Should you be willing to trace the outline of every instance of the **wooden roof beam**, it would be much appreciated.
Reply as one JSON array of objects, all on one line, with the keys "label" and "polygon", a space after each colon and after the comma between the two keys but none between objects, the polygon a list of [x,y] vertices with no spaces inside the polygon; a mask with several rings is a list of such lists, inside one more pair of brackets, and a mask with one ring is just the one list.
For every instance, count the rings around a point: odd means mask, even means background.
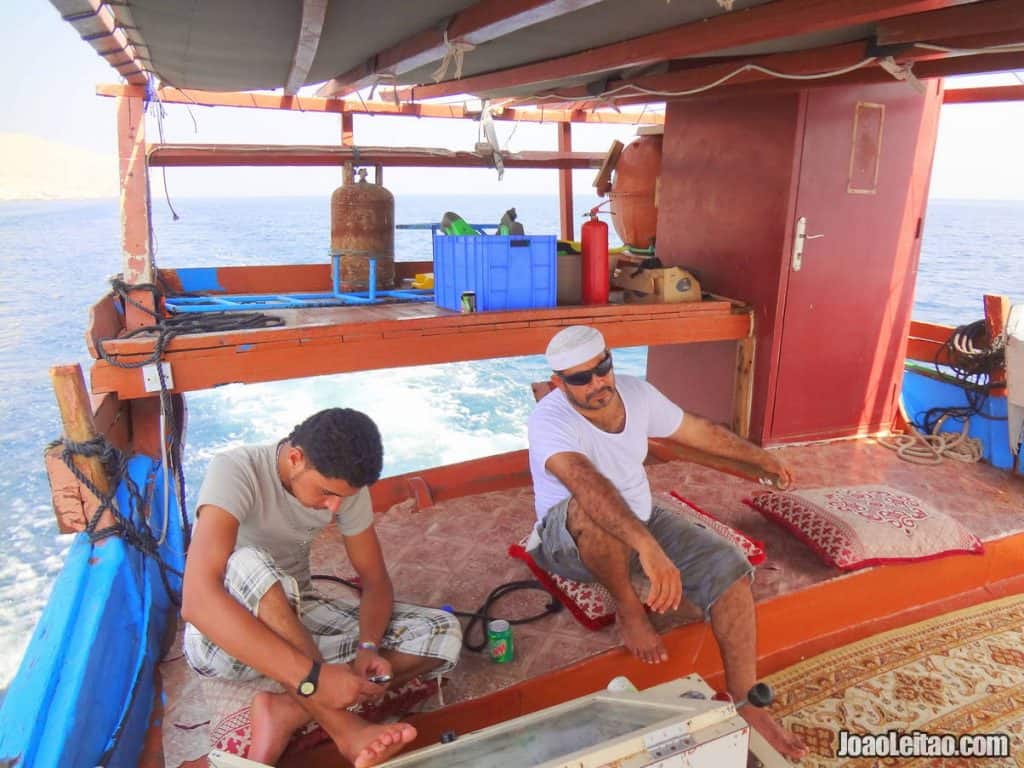
[{"label": "wooden roof beam", "polygon": [[304,85],[318,48],[325,18],[327,5],[327,0],[303,0],[301,22],[292,64],[286,80],[284,91],[286,95],[294,95]]},{"label": "wooden roof beam", "polygon": [[528,107],[537,109],[541,109],[553,114],[563,110],[573,114],[577,114],[584,113],[584,108],[580,103],[569,101],[564,101],[560,102],[544,100],[543,95],[529,98],[516,102],[518,108]]},{"label": "wooden roof beam", "polygon": [[919,62],[935,59],[943,59],[953,57],[967,58],[983,54],[1013,52],[1003,49],[1024,47],[1024,18],[1018,28],[1013,28],[1003,31],[949,38],[912,44],[893,54],[894,59],[899,62]]},{"label": "wooden roof beam", "polygon": [[[626,92],[619,96],[602,97],[592,93],[584,86],[558,90],[553,96],[585,99],[582,104],[606,104],[611,101],[621,104],[641,103],[681,97],[658,95],[662,92],[673,94],[702,88],[749,65],[756,65],[793,75],[806,75],[850,67],[868,58],[867,44],[862,41],[799,52],[775,54],[683,69],[668,73],[638,78],[630,81],[618,80],[609,81],[606,88],[610,91],[631,86],[658,93],[648,95]],[[730,87],[773,79],[771,75],[755,70],[744,71],[714,89],[718,91]]]},{"label": "wooden roof beam", "polygon": [[899,0],[892,2],[877,0],[843,0],[839,2],[822,2],[818,0],[777,0],[760,6],[723,14],[640,37],[558,58],[471,77],[418,87],[414,92],[418,100],[464,93],[481,93],[578,76],[583,73],[598,73],[670,59],[678,59],[712,53],[723,49],[807,33],[825,31],[964,4],[965,0]]},{"label": "wooden roof beam", "polygon": [[[220,106],[291,111],[443,118],[448,119],[472,119],[477,116],[460,104],[434,104],[375,102],[240,92],[213,92],[163,87],[156,92],[163,104],[188,104],[194,106]],[[660,112],[634,113],[618,113],[614,111],[584,112],[576,108],[564,110],[545,108],[539,109],[506,108],[491,114],[495,120],[508,121],[561,123],[565,122],[607,124],[664,124],[664,114]],[[135,96],[145,97],[145,89],[136,86],[98,85],[96,91],[98,95],[108,97]]]},{"label": "wooden roof beam", "polygon": [[[921,80],[973,74],[979,74],[1024,69],[1024,52],[1006,52],[916,61],[913,70],[914,74]],[[838,82],[845,84],[863,83],[865,84],[891,82],[890,76],[878,68],[867,68],[839,78]]]},{"label": "wooden roof beam", "polygon": [[1011,85],[1007,86],[995,86],[971,88],[948,89],[944,91],[944,103],[949,104],[1018,101],[1024,101],[1024,85]]},{"label": "wooden roof beam", "polygon": [[[282,145],[167,144],[151,146],[148,151],[149,167],[198,167],[277,166],[306,167],[340,166],[348,162],[362,166],[415,167],[454,167],[491,168],[489,158],[474,152],[427,148],[366,147],[329,145],[290,146]],[[505,168],[560,169],[591,169],[600,167],[606,153],[533,151],[502,154]]]},{"label": "wooden roof beam", "polygon": [[139,55],[120,27],[109,5],[101,0],[51,0],[65,21],[72,25],[82,38],[92,46],[121,75],[132,85],[146,85],[147,76]]},{"label": "wooden roof beam", "polygon": [[887,46],[999,32],[1024,27],[1024,0],[989,0],[981,2],[924,13],[909,15],[880,22],[876,27],[876,40],[879,45]]},{"label": "wooden roof beam", "polygon": [[[610,102],[626,105],[677,98],[699,97],[701,93],[688,94],[683,92],[697,90],[733,73],[739,72],[734,77],[715,87],[714,92],[728,93],[744,86],[751,88],[758,83],[774,90],[781,88],[811,87],[817,83],[862,81],[869,82],[883,82],[892,76],[883,72],[877,63],[869,63],[851,73],[821,80],[786,81],[757,70],[740,71],[744,66],[755,65],[792,75],[812,75],[851,67],[873,55],[866,40],[804,51],[771,55],[686,68],[673,72],[629,80],[608,81],[607,91],[637,87],[637,92],[624,91],[621,95],[605,97],[595,96],[584,86],[559,90],[553,96],[581,98],[580,107],[606,104]],[[1024,44],[1024,31],[1011,31],[937,40],[936,45],[956,49]],[[914,73],[920,78],[923,64],[929,60],[966,59],[973,57],[951,57],[948,52],[922,47],[910,46],[895,55],[896,62],[915,64]],[[656,92],[651,94],[640,93],[639,89]],[[964,72],[973,70],[964,63]]]},{"label": "wooden roof beam", "polygon": [[[913,72],[920,80],[960,75],[990,73],[1024,69],[1024,52],[1002,52],[963,56],[948,56],[944,58],[925,58],[914,63]],[[867,66],[846,74],[823,80],[814,80],[798,82],[766,79],[727,85],[716,91],[721,95],[730,97],[791,91],[798,88],[814,88],[835,85],[868,84],[894,82],[892,76],[877,66]],[[652,96],[635,96],[619,99],[620,104],[638,104],[650,100]]]},{"label": "wooden roof beam", "polygon": [[317,92],[317,96],[330,97],[344,96],[374,84],[379,73],[399,75],[435,61],[442,60],[446,53],[445,32],[449,43],[462,42],[477,46],[522,29],[579,10],[603,0],[482,0],[452,17],[446,27],[424,30],[381,52],[361,65],[337,76],[323,85]]},{"label": "wooden roof beam", "polygon": [[920,78],[945,77],[960,75],[991,73],[1024,69],[1024,52],[999,53],[983,54],[966,57],[951,57],[937,60],[923,61],[917,64],[914,69],[915,74]]}]

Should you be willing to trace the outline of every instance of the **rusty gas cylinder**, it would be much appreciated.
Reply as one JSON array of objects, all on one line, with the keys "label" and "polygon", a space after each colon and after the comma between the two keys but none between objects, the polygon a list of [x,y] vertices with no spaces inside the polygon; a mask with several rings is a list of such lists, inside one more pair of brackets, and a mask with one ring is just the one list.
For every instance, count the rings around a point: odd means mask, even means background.
[{"label": "rusty gas cylinder", "polygon": [[331,251],[341,254],[340,263],[341,291],[359,291],[368,289],[369,259],[376,258],[376,280],[378,289],[392,289],[395,283],[394,252],[394,197],[385,187],[366,182],[366,169],[359,169],[359,182],[341,186],[333,192],[331,200]]},{"label": "rusty gas cylinder", "polygon": [[656,235],[657,213],[657,189],[660,176],[662,152],[662,135],[645,135],[636,139],[623,150],[615,168],[615,175],[610,195],[611,203],[610,208],[613,225],[624,244],[639,249],[647,249],[653,246]]}]

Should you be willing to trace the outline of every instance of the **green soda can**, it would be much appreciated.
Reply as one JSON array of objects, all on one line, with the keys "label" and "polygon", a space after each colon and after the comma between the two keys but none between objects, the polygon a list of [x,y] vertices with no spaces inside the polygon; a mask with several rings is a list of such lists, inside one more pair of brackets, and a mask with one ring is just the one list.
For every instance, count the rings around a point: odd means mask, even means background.
[{"label": "green soda can", "polygon": [[511,626],[508,621],[499,619],[489,622],[487,629],[489,654],[492,660],[497,663],[504,663],[511,662],[514,657],[514,647]]}]

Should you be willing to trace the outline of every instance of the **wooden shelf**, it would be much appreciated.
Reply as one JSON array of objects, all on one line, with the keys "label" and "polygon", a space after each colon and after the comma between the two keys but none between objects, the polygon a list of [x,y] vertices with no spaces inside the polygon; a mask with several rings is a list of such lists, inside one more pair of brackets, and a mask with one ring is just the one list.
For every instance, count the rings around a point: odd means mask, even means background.
[{"label": "wooden shelf", "polygon": [[[404,304],[278,311],[266,313],[284,318],[286,325],[276,328],[188,335],[174,338],[165,349],[163,360],[171,364],[175,392],[197,391],[232,383],[253,383],[338,373],[542,353],[557,327],[585,323],[601,330],[610,347],[653,345],[747,339],[752,327],[751,313],[722,300],[686,304],[581,306],[467,314],[453,313],[430,304]],[[141,370],[121,368],[99,359],[90,370],[93,393],[114,393],[121,399],[146,397]],[[123,362],[139,362],[153,354],[156,336],[143,335],[129,339],[115,339],[104,342],[105,352]]]}]

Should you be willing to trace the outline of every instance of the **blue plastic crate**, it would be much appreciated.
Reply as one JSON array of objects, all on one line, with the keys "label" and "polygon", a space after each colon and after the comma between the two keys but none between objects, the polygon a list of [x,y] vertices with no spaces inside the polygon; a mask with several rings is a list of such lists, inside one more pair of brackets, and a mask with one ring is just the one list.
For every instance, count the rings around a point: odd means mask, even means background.
[{"label": "blue plastic crate", "polygon": [[460,236],[434,235],[434,287],[436,305],[459,312],[461,295],[465,291],[475,291],[477,311],[506,310],[556,306],[557,274],[555,235],[508,236],[474,235]]}]

